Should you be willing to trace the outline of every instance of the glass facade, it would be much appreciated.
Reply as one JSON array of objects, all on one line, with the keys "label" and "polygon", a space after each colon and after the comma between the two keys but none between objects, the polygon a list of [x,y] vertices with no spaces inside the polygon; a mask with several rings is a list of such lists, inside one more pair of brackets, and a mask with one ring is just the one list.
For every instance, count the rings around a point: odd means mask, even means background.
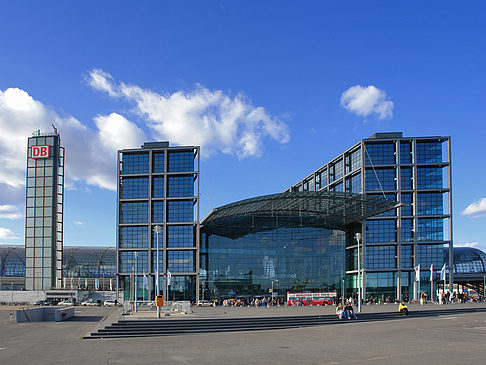
[{"label": "glass facade", "polygon": [[[403,137],[401,132],[395,133],[378,133],[361,141],[317,170],[316,174],[316,190],[336,190],[337,184],[344,180],[345,191],[383,196],[395,199],[401,203],[400,208],[380,214],[365,221],[362,228],[364,252],[363,268],[367,271],[364,290],[366,296],[389,296],[393,298],[416,296],[416,283],[409,278],[414,275],[413,268],[418,265],[441,266],[445,263],[442,253],[444,245],[452,244],[449,237],[452,225],[450,201],[451,182],[450,141],[450,137]],[[356,288],[356,247],[348,247],[347,262],[348,289]],[[345,163],[344,175],[340,179],[332,178],[328,180],[321,178],[328,170],[330,177],[333,168],[342,158]],[[301,183],[297,182],[290,190]],[[318,182],[317,176],[322,176]]]},{"label": "glass facade", "polygon": [[[117,255],[118,259],[119,287],[123,289],[123,299],[132,299],[135,294],[133,288],[136,280],[139,285],[138,292],[139,299],[154,299],[157,261],[157,234],[153,231],[158,225],[160,293],[165,297],[196,301],[197,265],[196,255],[199,243],[198,223],[199,211],[199,147],[169,147],[169,142],[150,142],[144,144],[141,149],[119,150],[118,193]],[[172,274],[171,286],[167,288],[168,271]],[[144,273],[148,275],[147,280],[142,280]],[[135,265],[135,252],[138,256]]]},{"label": "glass facade", "polygon": [[319,291],[332,291],[341,287],[341,281],[344,277],[345,268],[344,255],[345,239],[346,235],[343,231],[321,228],[299,227],[271,229],[259,232],[249,232],[240,237],[232,238],[220,236],[203,231],[200,253],[201,257],[201,282],[203,287],[204,299],[218,299],[242,297],[268,296],[273,283],[274,295],[285,297],[286,292]]},{"label": "glass facade", "polygon": [[48,290],[54,288],[60,288],[62,283],[63,206],[64,186],[64,149],[61,145],[60,136],[57,132],[51,133],[43,133],[39,131],[28,139],[26,192],[25,265],[25,289],[30,290]]}]

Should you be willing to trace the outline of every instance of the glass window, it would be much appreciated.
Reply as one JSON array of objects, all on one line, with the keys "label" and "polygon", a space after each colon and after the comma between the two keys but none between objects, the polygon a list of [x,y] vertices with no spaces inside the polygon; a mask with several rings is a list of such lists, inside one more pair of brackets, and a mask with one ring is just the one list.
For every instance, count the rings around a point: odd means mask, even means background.
[{"label": "glass window", "polygon": [[153,178],[152,191],[152,197],[157,198],[163,198],[164,196],[164,178],[162,177],[155,177]]},{"label": "glass window", "polygon": [[148,223],[148,202],[122,202],[120,209],[120,223]]},{"label": "glass window", "polygon": [[442,168],[432,167],[428,167],[424,168],[417,168],[417,189],[442,188],[443,184]]},{"label": "glass window", "polygon": [[186,175],[182,176],[168,176],[168,197],[175,197],[194,196],[194,177],[191,175]]},{"label": "glass window", "polygon": [[422,273],[426,272],[428,277],[430,277],[430,271],[426,270],[429,269],[432,263],[436,268],[441,268],[443,264],[443,245],[417,245],[418,255],[418,264],[422,265],[421,269]]},{"label": "glass window", "polygon": [[194,205],[193,201],[168,201],[168,222],[190,222],[194,221]]},{"label": "glass window", "polygon": [[437,163],[442,162],[442,142],[418,142],[418,140],[416,144],[417,154],[417,163]]},{"label": "glass window", "polygon": [[408,164],[412,163],[411,147],[411,143],[409,142],[400,142],[400,163],[404,164]]},{"label": "glass window", "polygon": [[195,272],[195,255],[194,251],[168,251],[168,270],[172,272]]},{"label": "glass window", "polygon": [[401,189],[404,190],[411,190],[413,189],[412,178],[412,169],[410,168],[403,168],[403,166],[400,170],[400,174],[401,182],[400,180]]},{"label": "glass window", "polygon": [[370,243],[391,242],[396,242],[396,233],[395,220],[390,219],[388,220],[371,220],[365,222],[366,228],[366,242]]},{"label": "glass window", "polygon": [[[383,197],[389,200],[395,201],[396,200],[396,196],[395,194],[391,194],[387,193],[389,194],[370,194],[371,196],[382,197]],[[377,217],[392,216],[396,216],[397,214],[396,209],[391,209],[389,210],[384,212],[377,215],[376,214]]]},{"label": "glass window", "polygon": [[[154,251],[152,251],[152,272],[155,273],[156,271],[157,258],[157,254],[156,250]],[[163,273],[163,251],[159,246],[159,273]],[[162,287],[162,279],[161,281],[161,289]],[[161,239],[161,237],[158,238]]]},{"label": "glass window", "polygon": [[410,268],[414,267],[413,262],[413,246],[411,245],[401,245],[400,252],[400,258],[401,268]]},{"label": "glass window", "polygon": [[443,220],[441,219],[426,218],[418,219],[417,236],[417,241],[443,241]]},{"label": "glass window", "polygon": [[144,178],[130,178],[126,177],[121,179],[120,184],[120,199],[148,198],[148,178],[142,177]]},{"label": "glass window", "polygon": [[122,157],[122,169],[121,174],[128,174],[149,173],[149,157],[148,153],[135,153],[137,154],[124,153]]},{"label": "glass window", "polygon": [[428,193],[417,193],[417,215],[436,215],[443,214],[443,194],[438,192],[432,192]]},{"label": "glass window", "polygon": [[164,222],[164,202],[162,201],[154,201],[156,202],[152,202],[152,222],[155,223],[160,223]]},{"label": "glass window", "polygon": [[366,169],[366,190],[371,191],[392,190],[396,190],[395,168],[390,168],[388,169]]},{"label": "glass window", "polygon": [[396,246],[366,246],[366,263],[367,269],[385,269],[396,268]]},{"label": "glass window", "polygon": [[401,237],[401,241],[409,242],[413,241],[413,219],[402,219],[401,222],[400,233]]},{"label": "glass window", "polygon": [[342,159],[339,159],[337,162],[330,164],[329,168],[330,172],[330,182],[332,182],[342,177],[343,175],[343,163]]},{"label": "glass window", "polygon": [[154,152],[153,155],[153,164],[152,168],[154,173],[160,173],[164,172],[164,153],[162,152]]},{"label": "glass window", "polygon": [[194,228],[193,226],[167,226],[167,232],[168,238],[167,243],[169,248],[190,247],[194,247],[195,243],[195,239]]},{"label": "glass window", "polygon": [[404,216],[412,216],[413,214],[413,194],[411,193],[402,193],[401,196],[401,202],[402,204],[400,210],[401,208],[401,215]]},{"label": "glass window", "polygon": [[137,265],[135,269],[135,254],[134,250],[129,252],[120,252],[120,261],[119,266],[120,272],[125,273],[131,273],[136,271],[140,274],[145,273],[143,272],[148,272],[148,255],[147,251],[136,251],[138,255],[137,260]]},{"label": "glass window", "polygon": [[121,248],[143,248],[148,246],[148,228],[145,226],[141,227],[137,226],[135,227],[120,227],[120,231],[119,246]]},{"label": "glass window", "polygon": [[376,165],[395,164],[395,144],[393,143],[375,144],[377,143],[370,143],[365,145],[366,152],[365,155],[365,165]]},{"label": "glass window", "polygon": [[173,151],[169,153],[168,168],[168,172],[183,172],[194,171],[194,155],[193,151]]}]

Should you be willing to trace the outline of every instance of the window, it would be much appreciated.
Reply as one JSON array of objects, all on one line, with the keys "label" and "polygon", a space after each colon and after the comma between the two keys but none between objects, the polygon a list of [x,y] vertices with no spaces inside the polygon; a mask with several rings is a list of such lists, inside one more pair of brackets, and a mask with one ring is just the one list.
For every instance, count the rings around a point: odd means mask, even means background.
[{"label": "window", "polygon": [[401,182],[400,180],[401,189],[404,190],[411,190],[413,189],[412,178],[412,169],[410,168],[403,168],[403,166],[400,170],[400,174]]},{"label": "window", "polygon": [[121,248],[142,248],[148,246],[148,230],[146,226],[142,227],[136,226],[138,227],[120,227],[120,231],[119,246]]},{"label": "window", "polygon": [[168,197],[175,197],[194,196],[194,177],[191,175],[187,175],[183,176],[168,176]]},{"label": "window", "polygon": [[413,219],[402,219],[401,222],[400,231],[401,241],[409,242],[413,241]]},{"label": "window", "polygon": [[413,214],[413,197],[412,193],[402,193],[401,196],[401,202],[402,204],[400,210],[401,208],[401,215],[404,216],[412,216]]},{"label": "window", "polygon": [[134,154],[124,153],[122,157],[122,169],[121,174],[128,174],[149,173],[149,159],[147,153],[142,153]]},{"label": "window", "polygon": [[194,171],[194,153],[191,151],[180,151],[176,152],[169,152],[168,169],[169,172],[179,172]]},{"label": "window", "polygon": [[442,172],[442,168],[430,167],[425,168],[417,168],[417,188],[422,189],[441,188],[443,187]]},{"label": "window", "polygon": [[400,145],[400,163],[404,164],[408,164],[412,163],[411,147],[411,143],[409,142],[401,142]]},{"label": "window", "polygon": [[168,201],[168,222],[190,222],[194,221],[194,205],[193,201]]},{"label": "window", "polygon": [[387,143],[381,144],[371,143],[365,145],[365,165],[378,165],[395,164],[395,143]]},{"label": "window", "polygon": [[422,218],[418,220],[417,235],[417,241],[443,241],[443,219],[438,219]]},{"label": "window", "polygon": [[417,211],[418,215],[436,215],[443,214],[443,197],[442,193],[430,192],[432,193],[417,193]]},{"label": "window", "polygon": [[148,202],[122,202],[120,210],[120,223],[148,223]]},{"label": "window", "polygon": [[[441,268],[443,264],[443,245],[417,245],[418,255],[418,264],[422,265],[421,270],[423,272],[430,268],[430,265],[433,264],[437,268]],[[427,273],[430,275],[430,272]]]},{"label": "window", "polygon": [[148,178],[126,178],[121,179],[120,186],[120,199],[148,198]]},{"label": "window", "polygon": [[[129,252],[120,252],[120,259],[119,268],[120,272],[125,273],[129,273],[136,272],[139,274],[141,274],[148,271],[148,253],[145,251],[131,251]],[[135,268],[135,252],[137,252],[137,264]]]},{"label": "window", "polygon": [[152,223],[160,223],[164,222],[164,202],[162,201],[154,201],[156,202],[152,202]]},{"label": "window", "polygon": [[392,242],[396,242],[396,235],[395,220],[371,220],[365,222],[366,228],[366,242],[369,243]]},{"label": "window", "polygon": [[168,247],[172,248],[183,247],[194,247],[195,243],[194,236],[194,230],[193,226],[168,226],[167,229],[168,241],[167,239]]},{"label": "window", "polygon": [[164,178],[162,177],[155,177],[153,178],[152,191],[152,197],[155,198],[163,198],[164,196]]},{"label": "window", "polygon": [[162,152],[154,152],[153,155],[153,164],[152,169],[154,173],[160,173],[164,172],[164,153]]},{"label": "window", "polygon": [[168,270],[172,272],[195,272],[195,264],[194,255],[195,255],[193,251],[168,251]]},{"label": "window", "polygon": [[385,269],[396,268],[396,246],[366,246],[366,263],[367,269]]},{"label": "window", "polygon": [[441,142],[416,142],[417,156],[417,163],[437,163],[442,162],[442,147]]},{"label": "window", "polygon": [[395,168],[389,169],[366,169],[366,190],[371,191],[392,190],[396,190],[395,177]]},{"label": "window", "polygon": [[332,182],[342,177],[343,175],[343,163],[342,159],[339,159],[337,162],[330,164],[330,168],[329,166],[330,172],[330,182]]},{"label": "window", "polygon": [[413,246],[411,245],[401,245],[400,252],[400,258],[401,268],[410,268],[414,267],[413,262]]},{"label": "window", "polygon": [[[377,217],[392,216],[396,216],[397,214],[396,209],[391,209],[389,210],[384,212],[377,215],[376,214]],[[395,201],[396,199],[396,195],[394,194],[369,194],[372,196],[383,197],[389,200]]]}]

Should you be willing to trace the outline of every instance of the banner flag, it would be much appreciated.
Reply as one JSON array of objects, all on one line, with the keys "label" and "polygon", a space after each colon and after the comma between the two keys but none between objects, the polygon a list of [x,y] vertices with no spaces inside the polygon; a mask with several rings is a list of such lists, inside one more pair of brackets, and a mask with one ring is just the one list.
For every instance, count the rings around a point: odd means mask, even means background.
[{"label": "banner flag", "polygon": [[431,264],[430,269],[430,280],[432,283],[433,279],[433,264]]},{"label": "banner flag", "polygon": [[440,275],[440,280],[441,280],[445,281],[446,279],[446,265],[445,262],[441,270]]},{"label": "banner flag", "polygon": [[171,284],[171,276],[172,276],[170,272],[171,271],[167,271],[167,285],[170,286]]},{"label": "banner flag", "polygon": [[414,268],[415,272],[415,281],[420,281],[420,264],[418,265]]}]

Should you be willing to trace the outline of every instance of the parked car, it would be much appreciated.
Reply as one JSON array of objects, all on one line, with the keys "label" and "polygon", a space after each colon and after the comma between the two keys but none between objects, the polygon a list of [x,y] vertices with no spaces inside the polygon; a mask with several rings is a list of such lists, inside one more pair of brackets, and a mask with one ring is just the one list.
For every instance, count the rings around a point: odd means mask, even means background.
[{"label": "parked car", "polygon": [[197,306],[202,307],[214,307],[215,305],[215,303],[207,300],[200,300],[197,302]]},{"label": "parked car", "polygon": [[46,301],[44,300],[38,300],[34,302],[33,305],[36,306],[41,306],[46,305]]},{"label": "parked car", "polygon": [[105,306],[116,306],[117,304],[115,300],[114,300],[108,299],[110,300],[105,300],[103,304]]},{"label": "parked car", "polygon": [[97,306],[100,304],[96,301],[91,300],[93,299],[90,299],[86,300],[82,302],[81,301],[81,306]]},{"label": "parked car", "polygon": [[74,306],[74,302],[71,300],[63,300],[58,303],[58,305],[63,306]]}]

